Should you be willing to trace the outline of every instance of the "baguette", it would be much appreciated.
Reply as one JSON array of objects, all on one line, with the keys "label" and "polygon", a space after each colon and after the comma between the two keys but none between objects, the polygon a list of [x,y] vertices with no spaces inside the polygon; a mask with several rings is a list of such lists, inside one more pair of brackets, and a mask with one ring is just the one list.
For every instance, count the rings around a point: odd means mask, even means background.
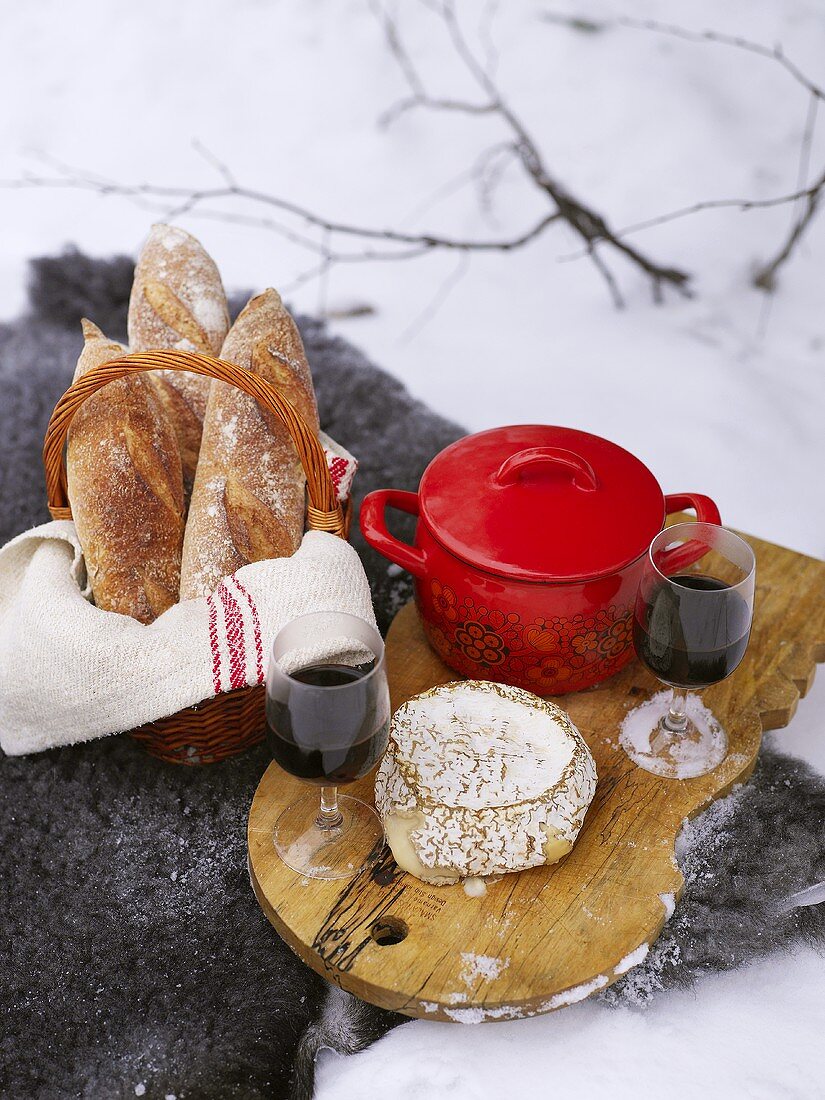
[{"label": "baguette", "polygon": [[[228,331],[229,319],[225,294],[217,267],[198,241],[184,230],[159,223],[153,227],[138,259],[128,313],[128,338],[133,351],[175,348],[218,355]],[[205,376],[172,370],[152,371],[150,377],[171,420],[179,442],[186,497],[191,492],[201,440],[202,426],[211,380]]]},{"label": "baguette", "polygon": [[[180,457],[176,435],[150,381],[144,374],[116,379],[88,398],[79,408],[68,431],[67,452],[68,493],[77,532],[84,551],[88,577],[97,606],[148,623],[177,601],[184,526],[183,488]],[[74,375],[75,381],[92,367],[125,354],[126,348],[108,340],[92,321],[82,321],[85,344]]]},{"label": "baguette", "polygon": [[[181,578],[181,600],[210,594],[223,578],[249,562],[292,555],[298,547],[303,536],[305,509],[305,476],[288,430],[247,394],[217,379],[212,384],[204,423],[203,438],[185,532]],[[221,352],[222,359],[250,369],[277,387],[317,433],[319,426],[316,402],[310,373],[299,331],[276,291],[270,289],[250,300],[230,330]]]}]

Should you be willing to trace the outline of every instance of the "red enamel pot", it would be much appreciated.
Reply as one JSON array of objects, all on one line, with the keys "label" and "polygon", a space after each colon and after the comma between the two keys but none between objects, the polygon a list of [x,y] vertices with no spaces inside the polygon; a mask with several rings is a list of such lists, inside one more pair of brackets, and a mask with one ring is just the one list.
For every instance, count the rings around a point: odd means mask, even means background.
[{"label": "red enamel pot", "polygon": [[[417,493],[393,490],[376,490],[364,499],[359,517],[365,539],[376,551],[414,575],[418,609],[429,641],[444,661],[461,675],[512,684],[543,695],[560,694],[592,686],[617,672],[631,658],[633,611],[644,555],[669,513],[693,508],[699,521],[720,524],[719,510],[709,497],[689,492],[665,496],[653,475],[642,462],[618,445],[586,432],[554,426],[524,425],[498,428],[462,438],[437,455],[425,470]],[[388,531],[384,514],[388,506],[418,517],[414,546],[401,542]],[[658,564],[667,573],[679,572],[704,553],[687,542]]]}]

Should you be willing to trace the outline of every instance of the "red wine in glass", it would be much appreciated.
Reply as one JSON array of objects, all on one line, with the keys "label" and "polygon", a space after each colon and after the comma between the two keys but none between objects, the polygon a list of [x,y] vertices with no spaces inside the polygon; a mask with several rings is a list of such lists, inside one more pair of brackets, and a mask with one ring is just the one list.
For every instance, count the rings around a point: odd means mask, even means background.
[{"label": "red wine in glass", "polygon": [[314,697],[309,704],[305,698],[286,700],[270,699],[267,709],[266,738],[274,759],[284,771],[298,778],[321,785],[339,785],[352,782],[368,774],[380,759],[386,749],[389,721],[383,713],[377,721],[375,709],[371,704],[371,687],[364,683],[359,691],[359,684],[373,669],[373,663],[352,666],[332,663],[313,665],[290,673],[290,678],[299,683],[321,688],[352,687],[350,692]]},{"label": "red wine in glass", "polygon": [[[266,713],[266,739],[275,761],[286,773],[315,787],[316,794],[301,797],[280,813],[273,831],[273,843],[283,863],[306,878],[337,879],[353,877],[379,857],[384,841],[383,824],[373,808],[358,798],[338,795],[337,787],[364,777],[378,763],[386,748],[389,733],[390,705],[383,641],[373,626],[354,616],[332,611],[297,617],[280,630],[274,642],[267,676]],[[327,661],[299,659],[320,651],[334,655]]]},{"label": "red wine in glass", "polygon": [[678,524],[657,534],[644,561],[634,613],[633,638],[638,657],[654,675],[673,689],[668,704],[657,696],[626,715],[619,738],[626,753],[639,767],[666,778],[685,779],[705,774],[719,765],[727,754],[727,735],[713,716],[689,691],[701,690],[727,678],[742,661],[749,641],[753,607],[755,560],[750,546],[737,535],[717,525],[696,522]]},{"label": "red wine in glass", "polygon": [[[747,648],[751,623],[751,610],[747,601],[736,588],[718,578],[696,573],[686,573],[668,578],[637,601],[633,630],[634,645],[638,656],[659,679],[672,686],[701,689],[727,678],[741,662]],[[715,592],[718,597],[711,602],[700,594]]]}]

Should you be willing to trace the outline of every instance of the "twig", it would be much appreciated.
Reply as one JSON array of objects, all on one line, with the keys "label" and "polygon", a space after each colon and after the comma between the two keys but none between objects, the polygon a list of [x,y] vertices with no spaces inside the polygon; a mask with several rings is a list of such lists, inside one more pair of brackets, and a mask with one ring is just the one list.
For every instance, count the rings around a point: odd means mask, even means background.
[{"label": "twig", "polygon": [[796,185],[797,191],[807,186],[813,140],[816,127],[819,101],[816,96],[811,95],[809,99],[809,106],[801,141]]},{"label": "twig", "polygon": [[[73,177],[61,178],[28,176],[22,179],[0,180],[0,188],[72,188],[92,191],[105,196],[115,195],[128,198],[181,199],[180,203],[167,206],[164,211],[172,216],[182,211],[193,214],[202,203],[232,197],[246,199],[254,203],[273,207],[330,233],[370,240],[419,245],[427,249],[447,249],[461,251],[511,251],[524,246],[560,217],[557,211],[543,216],[531,227],[513,237],[487,240],[454,238],[432,233],[411,233],[345,223],[319,215],[295,203],[261,191],[238,185],[215,188],[192,189],[143,183],[135,185],[111,181],[101,182],[79,174]],[[282,227],[264,218],[200,209],[200,215],[280,231]],[[320,251],[317,243],[296,236],[295,240],[311,250]],[[355,259],[355,256],[333,253],[333,259]]]},{"label": "twig", "polygon": [[[821,195],[821,188],[825,182],[825,174],[804,199],[800,214],[795,203],[790,233],[784,244],[771,261],[761,266],[754,274],[753,283],[757,288],[772,292],[776,289],[777,274],[782,265],[789,259],[796,245],[815,215]],[[810,94],[809,107],[801,143],[797,181],[797,190],[804,188],[807,182],[810,163],[810,158],[819,100],[817,96]]]},{"label": "twig", "polygon": [[[620,228],[615,231],[615,236],[621,240],[632,234],[706,211],[725,209],[737,209],[742,212],[786,205],[803,200],[809,200],[814,193],[822,189],[825,184],[821,179],[810,186],[790,193],[763,199],[739,198],[700,201]],[[578,250],[559,257],[561,263],[583,258],[587,254],[585,250]]]},{"label": "twig", "polygon": [[[819,207],[822,189],[825,185],[825,172],[811,188],[805,188],[809,160],[816,120],[818,102],[825,99],[825,89],[813,81],[785,54],[780,43],[770,47],[742,36],[732,35],[707,30],[695,32],[682,27],[653,20],[640,20],[630,17],[623,17],[616,20],[620,26],[651,31],[691,42],[719,44],[745,51],[775,62],[809,94],[808,110],[802,139],[796,195],[787,201],[795,201],[799,198],[804,199],[804,208],[798,218],[794,217],[789,235],[772,260],[759,268],[753,277],[753,284],[760,289],[770,292],[775,290],[778,271],[790,258],[798,243],[813,220]],[[711,204],[704,204],[694,209],[709,209]],[[753,203],[741,208],[748,209],[758,204]]]},{"label": "twig", "polygon": [[803,212],[794,225],[786,241],[774,258],[757,272],[754,278],[754,285],[769,292],[775,289],[777,272],[783,264],[787,262],[796,246],[816,214],[822,197],[822,190],[825,185],[825,171],[813,187],[808,190],[806,204]]},{"label": "twig", "polygon": [[517,155],[517,151],[513,145],[508,142],[490,151],[490,156],[486,158],[478,174],[478,195],[480,208],[488,215],[492,214],[493,196],[503,176],[513,159]]},{"label": "twig", "polygon": [[324,257],[319,274],[317,307],[318,315],[322,317],[326,314],[329,280],[329,274],[332,261],[330,235],[327,230],[323,230],[321,236],[321,246]]},{"label": "twig", "polygon": [[379,126],[386,128],[408,110],[419,107],[461,112],[471,114],[489,114],[495,111],[495,103],[475,103],[449,98],[439,98],[429,95],[409,54],[401,42],[395,22],[382,7],[378,0],[370,0],[370,7],[383,29],[387,45],[410,89],[411,94],[397,101],[379,116]]},{"label": "twig", "polygon": [[319,278],[327,268],[328,262],[325,257],[325,259],[302,272],[291,281],[279,287],[280,292],[283,297],[293,293],[302,286]]},{"label": "twig", "polygon": [[237,181],[228,166],[221,160],[197,138],[192,141],[193,147],[207,162],[213,166],[224,181],[227,186],[232,187],[237,186]]},{"label": "twig", "polygon": [[[624,301],[615,279],[612,273],[596,250],[595,244],[588,244],[588,253],[592,261],[605,281],[615,306],[619,309],[624,308]],[[661,295],[658,286],[654,282],[654,299],[657,303],[661,301]]]},{"label": "twig", "polygon": [[561,217],[585,243],[585,250],[604,279],[615,304],[622,304],[616,283],[603,259],[597,255],[596,246],[603,243],[610,245],[639,267],[651,280],[654,300],[661,301],[663,284],[668,284],[688,296],[689,274],[676,268],[659,265],[614,235],[605,218],[578,200],[558,181],[551,175],[544,164],[537,145],[511,107],[505,101],[490,75],[472,53],[461,30],[452,0],[443,0],[442,14],[455,50],[502,120],[507,123],[514,136],[513,148],[532,182],[549,196]]},{"label": "twig", "polygon": [[411,109],[419,107],[446,110],[478,115],[490,114],[494,112],[494,107],[489,104],[476,104],[450,99],[440,99],[424,96],[412,95],[399,100],[380,115],[378,121],[380,127],[387,128],[402,115]]},{"label": "twig", "polygon": [[482,211],[489,213],[489,200],[496,182],[491,177],[495,160],[508,153],[512,156],[514,151],[510,143],[505,142],[493,145],[484,150],[469,169],[465,169],[438,187],[426,198],[415,206],[401,221],[402,225],[416,220],[429,211],[442,200],[456,193],[470,182],[476,182],[479,192],[479,199]]},{"label": "twig", "polygon": [[452,291],[464,277],[469,269],[471,254],[465,251],[459,255],[457,263],[454,269],[443,281],[431,300],[419,314],[407,327],[401,334],[400,342],[407,343],[440,311]]},{"label": "twig", "polygon": [[683,27],[654,20],[641,20],[630,17],[620,17],[615,21],[618,25],[633,29],[645,30],[678,38],[692,43],[710,43],[728,46],[750,52],[778,63],[804,88],[819,99],[825,99],[825,90],[808,78],[785,54],[781,44],[776,44],[772,47],[741,36],[722,33],[709,30],[693,31]]},{"label": "twig", "polygon": [[485,61],[484,68],[489,75],[494,81],[498,65],[499,53],[492,32],[492,26],[499,9],[499,0],[486,0],[479,19],[478,30],[478,35],[484,49]]}]

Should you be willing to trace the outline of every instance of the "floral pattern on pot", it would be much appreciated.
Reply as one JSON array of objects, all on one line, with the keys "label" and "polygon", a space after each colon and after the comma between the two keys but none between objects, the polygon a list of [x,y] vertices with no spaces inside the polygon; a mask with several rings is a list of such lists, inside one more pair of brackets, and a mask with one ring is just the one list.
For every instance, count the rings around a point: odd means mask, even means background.
[{"label": "floral pattern on pot", "polygon": [[437,580],[433,580],[430,586],[433,605],[438,615],[451,622],[455,622],[458,617],[458,612],[456,608],[457,599],[454,591],[447,586],[443,585]]},{"label": "floral pattern on pot", "polygon": [[436,623],[424,620],[425,630],[434,649],[451,667],[464,674],[528,686],[538,694],[562,694],[595,683],[618,671],[632,656],[632,610],[614,604],[589,616],[535,618],[532,622],[523,624],[518,614],[477,604],[471,597],[459,598],[453,589],[436,579],[431,579],[428,593]]}]

